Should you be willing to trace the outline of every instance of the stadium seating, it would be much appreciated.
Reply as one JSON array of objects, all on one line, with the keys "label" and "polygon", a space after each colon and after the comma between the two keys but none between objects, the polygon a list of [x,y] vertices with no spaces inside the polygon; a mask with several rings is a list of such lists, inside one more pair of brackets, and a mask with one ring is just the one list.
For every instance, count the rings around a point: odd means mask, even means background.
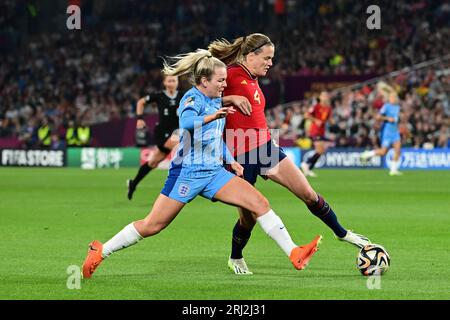
[{"label": "stadium seating", "polygon": [[[4,17],[0,23],[0,138],[19,138],[25,148],[36,146],[35,134],[44,118],[48,118],[52,129],[63,139],[70,120],[91,125],[133,116],[135,101],[145,93],[160,88],[161,57],[205,46],[213,39],[223,37],[230,39],[246,33],[259,32],[268,34],[277,46],[275,65],[269,75],[275,80],[289,75],[385,74],[424,61],[445,55],[450,47],[450,12],[447,4],[436,1],[411,3],[407,1],[380,1],[384,9],[382,30],[370,34],[363,23],[366,5],[371,1],[358,1],[356,6],[341,0],[329,5],[327,1],[285,1],[285,7],[274,8],[273,1],[186,1],[181,4],[176,1],[85,1],[82,11],[85,16],[82,27],[90,32],[69,31],[56,27],[60,19],[39,19],[39,15],[51,9],[43,7],[35,11],[21,1],[2,1],[0,10]],[[430,74],[418,78],[413,73],[397,80],[405,94],[402,128],[406,144],[413,146],[442,146],[448,144],[449,100],[449,75]],[[373,144],[375,135],[371,120],[376,109],[373,94],[353,90],[334,97],[336,104],[335,123],[330,129],[338,146],[365,146]],[[302,114],[310,104],[304,101],[280,113],[278,108],[268,111],[271,127],[283,127],[283,134],[295,141],[303,136]]]}]

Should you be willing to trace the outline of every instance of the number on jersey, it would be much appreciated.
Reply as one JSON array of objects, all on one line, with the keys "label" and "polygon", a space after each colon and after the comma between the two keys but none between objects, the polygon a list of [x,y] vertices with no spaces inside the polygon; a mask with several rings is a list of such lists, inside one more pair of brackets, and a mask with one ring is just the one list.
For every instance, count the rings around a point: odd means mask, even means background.
[{"label": "number on jersey", "polygon": [[255,90],[254,96],[254,100],[258,102],[258,104],[261,104],[260,97],[260,96],[257,90]]}]

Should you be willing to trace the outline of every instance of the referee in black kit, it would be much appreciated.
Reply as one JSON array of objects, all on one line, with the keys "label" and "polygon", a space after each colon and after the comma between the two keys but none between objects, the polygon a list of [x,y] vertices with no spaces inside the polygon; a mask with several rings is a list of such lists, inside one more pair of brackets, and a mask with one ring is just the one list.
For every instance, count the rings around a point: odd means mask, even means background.
[{"label": "referee in black kit", "polygon": [[163,76],[163,82],[164,90],[150,94],[138,100],[136,109],[137,123],[136,128],[145,132],[146,125],[143,119],[143,113],[145,104],[150,103],[156,103],[159,116],[159,120],[154,130],[155,141],[157,148],[154,152],[150,154],[148,161],[143,164],[139,169],[137,174],[134,179],[127,180],[128,191],[127,195],[129,200],[131,200],[138,184],[150,171],[158,166],[161,161],[163,161],[173,148],[177,146],[179,142],[179,138],[174,132],[179,126],[177,111],[180,101],[184,93],[177,90],[179,81],[177,76]]}]

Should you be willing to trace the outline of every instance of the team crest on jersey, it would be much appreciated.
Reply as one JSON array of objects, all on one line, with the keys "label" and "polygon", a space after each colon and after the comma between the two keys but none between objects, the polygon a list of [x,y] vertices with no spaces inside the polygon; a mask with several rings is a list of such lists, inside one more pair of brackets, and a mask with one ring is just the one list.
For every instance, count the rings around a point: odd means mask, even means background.
[{"label": "team crest on jersey", "polygon": [[179,187],[178,192],[181,197],[184,197],[188,195],[190,189],[189,185],[185,184],[180,184]]},{"label": "team crest on jersey", "polygon": [[239,84],[243,84],[247,85],[247,84],[246,80],[244,80]]},{"label": "team crest on jersey", "polygon": [[185,108],[186,107],[194,105],[195,98],[193,97],[188,97],[184,104]]}]

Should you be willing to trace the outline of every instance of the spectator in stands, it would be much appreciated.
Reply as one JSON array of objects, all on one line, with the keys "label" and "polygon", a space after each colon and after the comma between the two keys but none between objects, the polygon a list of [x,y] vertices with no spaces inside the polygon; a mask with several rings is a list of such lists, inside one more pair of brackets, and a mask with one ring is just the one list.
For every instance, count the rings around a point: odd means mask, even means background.
[{"label": "spectator in stands", "polygon": [[73,120],[69,120],[68,125],[68,127],[66,131],[65,138],[66,145],[69,147],[75,147],[79,145],[79,142],[77,134],[77,129]]},{"label": "spectator in stands", "polygon": [[79,146],[90,146],[91,140],[92,139],[91,134],[91,130],[89,126],[84,122],[86,121],[82,121],[80,125],[76,129]]},{"label": "spectator in stands", "polygon": [[37,133],[36,120],[32,118],[28,121],[27,126],[23,126],[19,134],[19,139],[25,149],[29,149],[33,148],[37,146]]},{"label": "spectator in stands", "polygon": [[[130,106],[145,92],[159,89],[161,64],[157,57],[206,46],[210,39],[222,36],[229,38],[255,30],[268,34],[279,49],[272,73],[273,79],[295,74],[312,75],[351,74],[383,74],[447,54],[450,47],[449,8],[448,2],[426,1],[415,3],[404,0],[395,1],[379,0],[383,15],[382,30],[369,33],[361,19],[371,1],[365,0],[352,2],[338,1],[325,4],[321,1],[287,1],[282,11],[283,23],[274,28],[268,21],[275,21],[280,14],[268,0],[258,2],[243,0],[203,3],[196,1],[178,2],[114,1],[92,13],[91,22],[82,26],[82,32],[41,32],[34,30],[34,34],[28,34],[20,27],[29,23],[22,1],[7,0],[0,3],[0,120],[0,136],[23,138],[31,117],[39,120],[46,114],[58,128],[62,122],[67,130],[68,119],[85,118],[87,125],[124,118],[134,113]],[[435,109],[442,105],[445,120],[450,116],[450,77],[448,73],[430,70],[429,74],[421,74],[420,70],[399,76],[395,81],[402,91],[406,106],[401,108],[410,115],[411,134],[424,135],[415,129],[415,122],[423,120],[424,114],[415,120],[411,118],[419,109],[430,108],[430,118],[441,113]],[[336,122],[346,122],[345,137],[352,135],[356,139],[341,139],[348,147],[365,139],[360,124],[355,125],[349,112],[362,107],[366,115],[373,117],[376,108],[381,107],[379,98],[360,90],[344,94],[336,109]],[[303,127],[297,128],[297,123],[305,110],[298,111],[293,108],[284,126],[284,136],[294,141],[302,134]],[[282,112],[274,115],[273,120],[279,128],[286,119]],[[432,135],[438,137],[442,125],[435,125]],[[368,139],[373,140],[375,133],[371,129]],[[217,14],[221,19],[211,19],[212,13]],[[356,121],[362,121],[358,113]],[[432,105],[439,100],[439,106]]]},{"label": "spectator in stands", "polygon": [[47,117],[44,117],[40,126],[37,131],[38,141],[38,147],[43,149],[47,149],[50,148],[51,144],[51,139],[52,129],[50,125],[49,121]]},{"label": "spectator in stands", "polygon": [[51,144],[50,148],[53,150],[64,150],[66,147],[65,141],[61,139],[59,135],[56,133],[52,133],[51,136]]}]

